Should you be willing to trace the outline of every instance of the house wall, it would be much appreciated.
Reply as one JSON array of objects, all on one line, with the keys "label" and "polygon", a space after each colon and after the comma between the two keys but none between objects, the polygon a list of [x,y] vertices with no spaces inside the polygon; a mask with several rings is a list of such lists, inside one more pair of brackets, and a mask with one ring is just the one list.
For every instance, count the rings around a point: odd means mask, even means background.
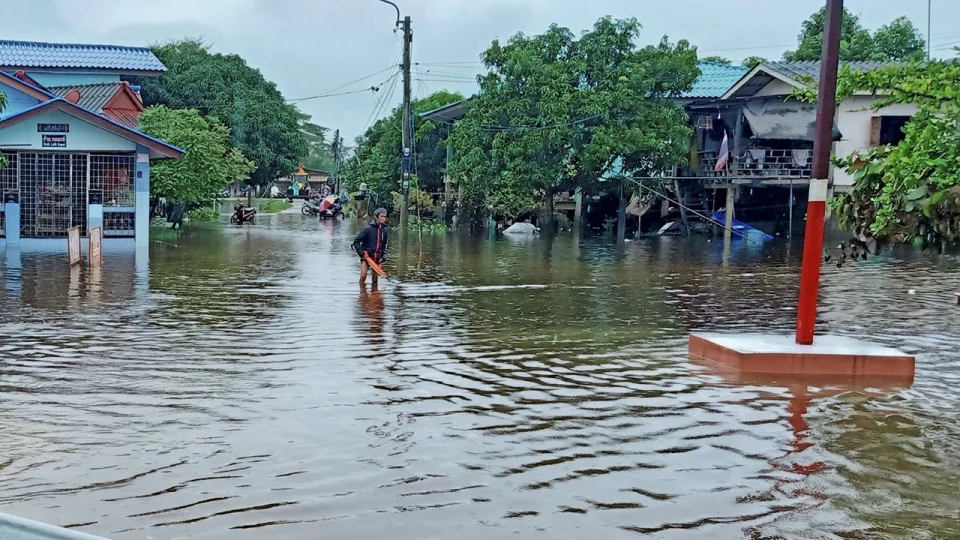
[{"label": "house wall", "polygon": [[793,86],[778,79],[774,79],[754,95],[757,96],[767,96],[788,95],[792,95],[794,88]]},{"label": "house wall", "polygon": [[101,73],[67,72],[53,72],[31,71],[25,70],[26,74],[45,87],[104,83],[109,82],[120,82],[120,74]]},{"label": "house wall", "polygon": [[5,116],[19,112],[23,110],[34,106],[38,104],[39,100],[9,86],[4,84],[0,84],[0,89],[6,96],[6,106],[0,114]]},{"label": "house wall", "polygon": [[[875,116],[914,116],[917,112],[917,107],[913,105],[896,105],[875,111],[870,107],[878,98],[871,96],[855,96],[840,104],[838,111],[837,125],[844,139],[834,144],[834,153],[840,157],[847,157],[855,152],[865,152],[870,149],[871,125],[871,118]],[[835,169],[833,173],[834,186],[840,190],[847,189],[854,184],[854,177],[841,170]]]},{"label": "house wall", "polygon": [[[33,118],[5,128],[0,125],[0,147],[22,150],[51,151],[97,151],[132,152],[137,149],[137,145],[133,142],[60,111],[54,111],[45,113]],[[69,132],[65,134],[67,146],[63,148],[43,148],[42,139],[43,134],[38,132],[37,123],[61,123],[69,125]]]}]

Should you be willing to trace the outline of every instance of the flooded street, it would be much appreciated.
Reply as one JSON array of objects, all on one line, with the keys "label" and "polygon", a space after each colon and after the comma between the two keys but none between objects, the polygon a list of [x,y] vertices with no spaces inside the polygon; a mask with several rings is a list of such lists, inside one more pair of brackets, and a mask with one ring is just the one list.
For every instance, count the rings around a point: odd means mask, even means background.
[{"label": "flooded street", "polygon": [[67,269],[63,254],[0,253],[0,511],[122,540],[189,538],[353,539],[636,538],[960,538],[960,310],[953,294],[960,290],[957,260],[898,251],[852,266],[824,268],[820,330],[871,339],[918,355],[916,380],[910,388],[869,387],[848,391],[810,382],[739,379],[690,362],[686,353],[689,330],[793,330],[798,282],[800,246],[736,247],[725,256],[721,240],[670,238],[633,242],[619,248],[601,240],[473,240],[441,235],[426,236],[421,261],[415,243],[405,254],[395,247],[389,262],[402,284],[382,283],[379,293],[359,293],[351,223],[332,224],[284,214],[250,227],[199,231],[151,245],[150,257],[108,252],[101,276]]}]

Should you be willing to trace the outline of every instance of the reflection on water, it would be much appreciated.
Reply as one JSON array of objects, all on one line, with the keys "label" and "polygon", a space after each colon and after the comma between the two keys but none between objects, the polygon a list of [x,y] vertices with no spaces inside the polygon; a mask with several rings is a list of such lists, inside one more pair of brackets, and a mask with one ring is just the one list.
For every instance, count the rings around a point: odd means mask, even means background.
[{"label": "reflection on water", "polygon": [[565,238],[521,242],[429,236],[422,251],[394,249],[393,271],[403,283],[382,283],[379,291],[359,290],[350,224],[318,223],[295,216],[279,216],[256,227],[200,232],[150,247],[150,253],[109,254],[101,271],[67,270],[61,256],[6,251],[0,269],[0,510],[116,538],[398,538],[600,537],[605,538],[811,538],[958,537],[960,421],[956,415],[960,382],[960,310],[951,304],[960,284],[952,258],[933,261],[902,251],[840,269],[825,267],[821,320],[823,328],[900,347],[919,356],[917,379],[911,388],[833,387],[830,382],[744,379],[692,363],[685,356],[688,329],[791,329],[799,264],[797,246],[710,242],[705,239],[662,238],[617,246]]}]

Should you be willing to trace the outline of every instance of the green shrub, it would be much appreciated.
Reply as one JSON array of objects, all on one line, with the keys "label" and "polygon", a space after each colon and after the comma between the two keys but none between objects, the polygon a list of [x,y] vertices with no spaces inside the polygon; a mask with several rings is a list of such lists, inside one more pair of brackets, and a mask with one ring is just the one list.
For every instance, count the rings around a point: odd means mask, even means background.
[{"label": "green shrub", "polygon": [[219,221],[220,217],[220,213],[217,209],[210,207],[203,207],[189,211],[187,215],[188,220],[193,223],[206,223]]}]

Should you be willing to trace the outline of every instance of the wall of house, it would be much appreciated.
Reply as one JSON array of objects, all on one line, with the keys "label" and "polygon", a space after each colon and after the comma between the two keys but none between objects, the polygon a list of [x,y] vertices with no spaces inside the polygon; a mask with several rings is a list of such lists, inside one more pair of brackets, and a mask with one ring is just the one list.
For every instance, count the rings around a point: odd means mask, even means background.
[{"label": "wall of house", "polygon": [[19,112],[23,110],[34,106],[38,104],[39,100],[22,92],[4,84],[0,84],[0,90],[6,95],[6,106],[0,114],[5,116]]},{"label": "wall of house", "polygon": [[68,72],[56,72],[26,71],[27,75],[46,87],[104,83],[109,82],[120,82],[120,74],[78,72],[74,73]]},{"label": "wall of house", "polygon": [[774,79],[754,95],[757,96],[765,96],[788,95],[792,95],[794,88],[793,86],[777,79]]},{"label": "wall of house", "polygon": [[[865,152],[870,149],[871,127],[871,118],[875,116],[914,116],[917,111],[916,105],[897,105],[874,111],[871,107],[877,98],[870,96],[855,96],[840,104],[838,109],[837,126],[843,136],[842,140],[834,144],[834,152],[837,156],[846,157],[856,152]],[[841,191],[848,188],[854,184],[854,178],[843,170],[835,169],[833,173],[834,186]]]},{"label": "wall of house", "polygon": [[[23,150],[48,151],[101,151],[130,152],[135,151],[137,147],[135,143],[96,126],[60,111],[52,111],[8,127],[0,126],[0,147]],[[66,148],[45,148],[42,143],[44,134],[38,132],[37,123],[69,124],[69,132],[64,134],[66,138]]]}]

